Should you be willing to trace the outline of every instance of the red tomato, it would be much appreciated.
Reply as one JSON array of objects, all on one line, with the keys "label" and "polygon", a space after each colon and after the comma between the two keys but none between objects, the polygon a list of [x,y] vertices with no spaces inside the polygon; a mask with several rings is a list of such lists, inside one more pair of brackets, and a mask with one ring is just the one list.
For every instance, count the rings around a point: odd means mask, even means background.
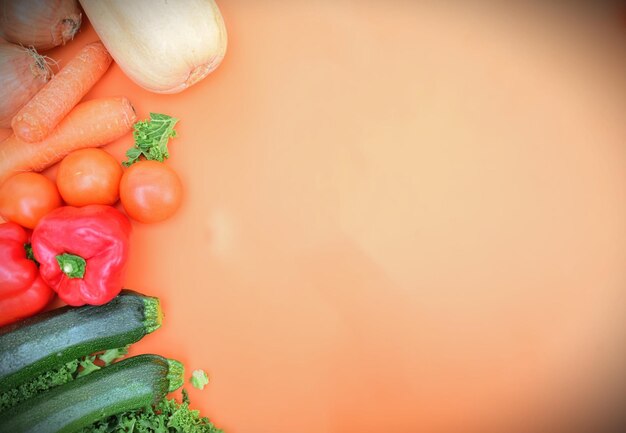
[{"label": "red tomato", "polygon": [[13,176],[4,182],[0,187],[0,215],[6,219],[14,222],[26,228],[33,229],[41,218],[54,209],[62,205],[62,201],[56,186],[53,182],[41,174],[32,172],[25,172]]},{"label": "red tomato", "polygon": [[103,150],[95,148],[88,148],[72,152],[61,161],[57,175],[57,187],[66,204],[78,207],[93,204],[112,205],[119,199],[119,186],[123,171],[121,165],[109,154]]},{"label": "red tomato", "polygon": [[163,163],[156,161],[139,161],[128,168],[123,175],[120,185],[120,200],[128,215],[132,218],[143,223],[152,223],[164,220],[173,215],[180,206],[182,197],[182,184],[176,172]]}]

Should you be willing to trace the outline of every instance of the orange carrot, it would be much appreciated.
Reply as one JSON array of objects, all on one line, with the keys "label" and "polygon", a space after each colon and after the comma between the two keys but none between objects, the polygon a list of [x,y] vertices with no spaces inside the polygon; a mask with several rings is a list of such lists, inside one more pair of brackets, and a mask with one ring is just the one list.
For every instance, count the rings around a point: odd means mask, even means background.
[{"label": "orange carrot", "polygon": [[26,171],[40,171],[59,161],[72,151],[89,147],[98,147],[106,144],[122,136],[131,130],[136,119],[135,111],[128,99],[120,97],[113,97],[87,101],[76,106],[45,140],[35,143],[27,143],[13,135],[0,143],[0,184],[15,173]]},{"label": "orange carrot", "polygon": [[87,45],[56,74],[15,116],[12,120],[11,125],[16,136],[24,141],[35,142],[43,140],[95,84],[107,70],[112,60],[111,56],[101,42],[96,42]]}]

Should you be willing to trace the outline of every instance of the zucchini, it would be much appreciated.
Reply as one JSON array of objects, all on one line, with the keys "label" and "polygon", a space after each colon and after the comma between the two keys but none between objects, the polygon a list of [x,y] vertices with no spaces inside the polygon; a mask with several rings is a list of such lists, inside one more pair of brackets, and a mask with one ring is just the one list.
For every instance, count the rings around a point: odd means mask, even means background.
[{"label": "zucchini", "polygon": [[17,405],[0,422],[0,433],[69,433],[77,431],[109,416],[157,404],[170,392],[182,386],[184,369],[181,363],[155,355],[139,355],[118,362],[58,387],[49,390]]},{"label": "zucchini", "polygon": [[147,334],[160,327],[162,318],[159,300],[130,291],[124,291],[108,303],[100,306],[64,307],[41,314],[0,329],[0,393],[13,388],[65,363],[99,351],[122,347],[138,341]]}]

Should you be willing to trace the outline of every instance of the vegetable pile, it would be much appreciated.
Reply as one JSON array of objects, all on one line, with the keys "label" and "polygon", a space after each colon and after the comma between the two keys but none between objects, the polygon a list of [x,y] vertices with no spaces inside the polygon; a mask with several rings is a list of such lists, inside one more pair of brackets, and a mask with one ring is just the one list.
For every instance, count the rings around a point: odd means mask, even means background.
[{"label": "vegetable pile", "polygon": [[138,355],[119,361],[127,352],[127,347],[160,327],[162,316],[158,299],[125,290],[110,302],[101,306],[63,307],[4,328],[0,328],[0,346],[4,348],[0,356],[0,433],[113,432],[146,432],[221,433],[207,418],[200,416],[198,411],[190,409],[187,394],[183,391],[183,402],[179,403],[165,396],[183,385],[184,367],[177,361],[150,354]]},{"label": "vegetable pile", "polygon": [[[125,97],[108,97],[81,102],[84,96],[106,72],[113,60],[101,41],[86,45],[48,82],[17,111],[11,121],[14,134],[0,144],[0,216],[6,220],[33,231],[31,266],[37,266],[37,286],[48,286],[68,305],[100,305],[109,301],[123,288],[131,227],[128,217],[142,223],[155,223],[172,217],[182,203],[182,184],[176,172],[164,163],[169,156],[168,141],[176,135],[175,126],[179,120],[164,114],[151,113],[149,120],[137,122],[134,108]],[[122,164],[100,147],[126,134],[132,129],[135,143],[127,152],[128,159]],[[22,255],[15,253],[15,246],[0,244],[0,251],[7,259],[0,263],[0,273],[6,281],[11,281]],[[38,296],[38,301],[0,319],[1,325],[38,312],[45,307],[44,296]],[[6,309],[25,294],[0,287],[0,309]],[[55,182],[38,172],[60,162]],[[33,286],[34,277],[20,285],[23,293]],[[113,207],[119,200],[126,215]]]},{"label": "vegetable pile", "polygon": [[[161,326],[162,314],[158,299],[124,290],[133,224],[157,223],[173,217],[182,204],[183,185],[176,171],[168,165],[170,139],[176,138],[179,119],[162,113],[150,113],[148,119],[138,121],[134,106],[123,95],[82,100],[116,62],[132,80],[157,93],[176,93],[199,81],[221,63],[226,47],[226,33],[221,15],[213,0],[192,0],[183,9],[172,2],[80,1],[101,40],[85,45],[53,75],[54,60],[38,52],[68,43],[80,29],[83,11],[76,0],[0,0],[0,78],[4,95],[0,100],[0,127],[11,127],[13,134],[0,143],[0,433],[46,432],[221,433],[208,419],[191,409],[185,390],[182,403],[166,396],[184,384],[184,368],[180,362],[153,354],[136,355],[122,360],[131,345]],[[120,162],[102,147],[133,131],[134,143]],[[202,390],[209,382],[207,373],[196,369],[188,379],[192,386]],[[56,295],[66,306],[43,312]],[[125,31],[120,19],[133,24],[133,32]],[[41,171],[58,164],[55,174]]]}]

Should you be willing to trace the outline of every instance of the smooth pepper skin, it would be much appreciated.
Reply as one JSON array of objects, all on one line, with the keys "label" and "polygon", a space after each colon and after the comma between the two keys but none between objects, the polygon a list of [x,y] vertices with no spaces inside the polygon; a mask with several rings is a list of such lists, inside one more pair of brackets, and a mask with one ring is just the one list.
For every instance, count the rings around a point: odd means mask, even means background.
[{"label": "smooth pepper skin", "polygon": [[29,233],[16,223],[10,222],[0,224],[0,326],[2,326],[33,315],[40,311],[47,305],[54,295],[54,291],[45,283],[40,274],[35,262],[27,257],[26,245],[29,241]]},{"label": "smooth pepper skin", "polygon": [[[101,305],[110,301],[120,292],[123,286],[129,247],[129,239],[131,231],[131,224],[127,217],[115,208],[104,205],[90,205],[82,207],[65,206],[56,209],[42,218],[32,234],[33,253],[40,266],[40,272],[45,282],[51,286],[63,301],[72,306],[91,305]],[[63,267],[59,260],[69,255],[76,256],[84,265],[84,274],[77,276]]]}]

